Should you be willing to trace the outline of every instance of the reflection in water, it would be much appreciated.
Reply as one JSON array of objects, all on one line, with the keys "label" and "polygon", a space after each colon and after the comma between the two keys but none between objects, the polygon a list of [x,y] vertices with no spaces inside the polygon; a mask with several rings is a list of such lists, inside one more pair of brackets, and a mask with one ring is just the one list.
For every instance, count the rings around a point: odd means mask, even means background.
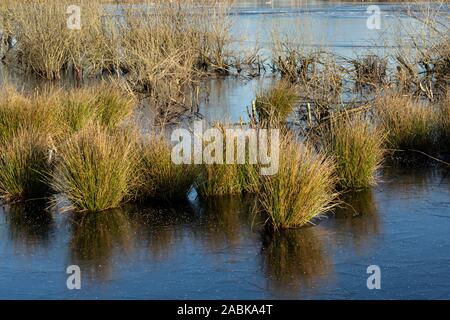
[{"label": "reflection in water", "polygon": [[96,213],[78,213],[71,216],[72,236],[70,243],[70,254],[71,264],[79,265],[90,281],[93,280],[105,281],[111,279],[112,269],[112,261],[115,250],[121,250],[121,252],[128,252],[132,247],[130,233],[130,223],[126,214],[119,209]]},{"label": "reflection in water", "polygon": [[182,203],[175,207],[157,207],[145,208],[137,207],[132,210],[130,216],[136,241],[146,248],[152,260],[161,261],[168,258],[173,251],[173,247],[178,239],[182,238],[184,226],[195,222],[197,218],[190,203]]},{"label": "reflection in water", "polygon": [[15,247],[15,250],[25,250],[31,254],[37,247],[48,247],[52,239],[54,228],[54,222],[51,214],[45,210],[45,203],[37,202],[28,202],[30,203],[8,205],[4,207],[5,219],[9,226],[8,230],[10,240],[12,241]]},{"label": "reflection in water", "polygon": [[448,287],[441,285],[449,282],[447,254],[450,243],[447,236],[450,222],[449,177],[442,174],[399,169],[383,175],[383,182],[372,191],[346,194],[344,199],[347,204],[312,227],[285,231],[275,234],[264,232],[260,221],[255,221],[251,212],[253,202],[251,198],[231,197],[218,198],[207,201],[196,200],[174,207],[156,207],[127,206],[121,210],[109,211],[97,214],[49,214],[44,211],[45,206],[8,206],[0,210],[0,298],[73,298],[73,292],[61,289],[66,279],[65,268],[73,263],[79,265],[88,284],[78,293],[81,298],[173,298],[206,299],[317,298],[362,299],[375,297],[365,286],[365,267],[378,260],[389,266],[389,278],[378,298],[448,298]]},{"label": "reflection in water", "polygon": [[342,195],[343,204],[335,210],[334,223],[339,228],[340,232],[349,234],[351,236],[344,239],[350,238],[352,243],[357,251],[361,250],[364,244],[367,240],[376,236],[381,232],[379,216],[373,192],[371,189],[358,192],[353,192]]},{"label": "reflection in water", "polygon": [[412,167],[401,167],[395,166],[383,168],[383,177],[390,177],[383,181],[385,186],[392,192],[403,194],[408,194],[412,192],[416,193],[417,196],[422,196],[427,193],[432,185],[432,181],[437,177],[441,177],[441,172],[435,168],[433,168],[433,163],[427,162],[428,167],[410,166]]},{"label": "reflection in water", "polygon": [[309,227],[300,229],[286,230],[281,233],[270,234],[265,232],[262,236],[262,242],[263,246],[261,251],[262,261],[262,265],[268,281],[268,288],[273,294],[282,295],[288,293],[301,295],[304,290],[308,290],[315,287],[314,283],[321,278],[329,278],[332,272],[332,263],[331,259],[327,254],[324,247],[318,227]]},{"label": "reflection in water", "polygon": [[231,249],[239,247],[243,239],[242,238],[244,235],[243,230],[248,230],[252,225],[252,207],[254,203],[254,198],[250,197],[230,196],[224,196],[205,200],[201,205],[200,210],[202,217],[202,223],[201,227],[192,229],[194,236],[201,239],[206,247],[214,252],[225,248]]}]

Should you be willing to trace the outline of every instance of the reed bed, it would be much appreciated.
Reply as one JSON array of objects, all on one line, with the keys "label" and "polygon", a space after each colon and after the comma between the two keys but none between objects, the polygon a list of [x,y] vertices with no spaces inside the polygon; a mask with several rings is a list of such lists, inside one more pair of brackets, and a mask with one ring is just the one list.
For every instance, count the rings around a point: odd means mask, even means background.
[{"label": "reed bed", "polygon": [[81,29],[72,29],[67,27],[68,17],[67,11],[73,3],[69,0],[52,1],[42,0],[12,1],[6,0],[1,6],[2,20],[1,30],[16,40],[13,52],[13,60],[27,71],[31,71],[46,79],[59,79],[63,70],[71,69],[79,76],[85,73],[94,74],[100,71],[108,71],[115,74],[129,74],[131,82],[151,90],[159,84],[159,80],[172,78],[182,84],[191,81],[195,73],[209,70],[226,72],[233,58],[229,49],[231,21],[228,17],[229,1],[206,0],[173,1],[165,0],[152,1],[143,0],[137,5],[118,3],[106,5],[102,0],[81,0],[76,4],[81,10]]},{"label": "reed bed", "polygon": [[385,135],[382,131],[371,124],[365,119],[361,117],[357,117],[353,119],[347,118],[341,121],[337,120],[332,121],[329,129],[324,133],[325,147],[326,151],[336,160],[336,172],[338,179],[338,187],[345,190],[358,190],[367,188],[376,184],[376,173],[384,157],[384,152],[383,148]]},{"label": "reed bed", "polygon": [[269,224],[274,230],[301,227],[311,222],[311,220],[324,214],[333,208],[336,204],[337,194],[334,190],[337,180],[334,161],[321,153],[316,153],[310,145],[298,143],[291,135],[286,135],[283,139],[280,147],[281,153],[278,173],[273,176],[263,178],[257,194],[258,208],[266,215]]}]

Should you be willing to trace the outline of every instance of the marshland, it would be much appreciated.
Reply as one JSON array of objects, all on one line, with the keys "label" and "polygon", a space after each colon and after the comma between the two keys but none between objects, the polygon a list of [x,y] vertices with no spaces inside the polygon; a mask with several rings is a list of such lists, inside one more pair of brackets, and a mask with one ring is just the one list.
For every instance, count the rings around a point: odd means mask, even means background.
[{"label": "marshland", "polygon": [[[447,1],[418,2],[270,1],[146,1],[3,0],[0,7],[0,298],[235,299],[287,298],[318,299],[449,298],[450,208],[450,7]],[[278,171],[272,175],[260,175],[261,164],[251,162],[248,149],[243,163],[174,163],[172,132],[181,128],[191,131],[196,121],[225,134],[232,129],[279,130],[279,142],[271,141],[269,149],[278,148]],[[66,267],[78,264],[82,275],[82,290],[66,289]],[[369,265],[378,265],[382,273],[382,290],[369,290],[366,284]]]}]

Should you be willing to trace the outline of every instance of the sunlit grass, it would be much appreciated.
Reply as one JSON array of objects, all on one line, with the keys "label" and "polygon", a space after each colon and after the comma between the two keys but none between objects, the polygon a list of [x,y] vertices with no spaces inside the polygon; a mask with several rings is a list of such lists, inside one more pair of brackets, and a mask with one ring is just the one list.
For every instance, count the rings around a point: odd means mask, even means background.
[{"label": "sunlit grass", "polygon": [[165,200],[165,201],[186,199],[188,193],[192,187],[199,171],[199,167],[192,164],[176,164],[172,161],[171,154],[172,147],[169,142],[162,137],[158,136],[153,136],[149,139],[145,139],[140,148],[141,158],[141,183],[139,186],[138,197],[142,200]]},{"label": "sunlit grass", "polygon": [[265,90],[260,91],[257,95],[255,103],[255,109],[259,122],[276,125],[286,121],[289,115],[293,112],[295,104],[297,100],[297,94],[294,86],[285,81],[279,81],[276,85]]},{"label": "sunlit grass", "polygon": [[397,94],[390,94],[376,101],[379,121],[381,126],[387,133],[387,147],[392,149],[409,150],[417,150],[425,152],[429,151],[434,147],[436,117],[436,113],[431,106],[427,106],[415,99],[408,96]]},{"label": "sunlit grass", "polygon": [[323,154],[315,152],[310,145],[298,143],[292,136],[288,135],[282,141],[280,148],[280,160],[278,173],[272,176],[263,177],[260,188],[257,194],[258,206],[263,213],[267,215],[267,220],[270,226],[276,229],[296,228],[306,225],[314,218],[322,215],[334,207],[337,195],[334,190],[335,185],[337,181],[334,162]]},{"label": "sunlit grass", "polygon": [[125,130],[118,130],[114,132],[109,132],[103,128],[96,125],[85,128],[60,146],[57,163],[52,176],[52,185],[54,189],[65,197],[76,211],[100,211],[116,207],[133,198],[136,185],[139,179],[138,172],[139,157],[136,151],[136,141],[133,134]]},{"label": "sunlit grass", "polygon": [[0,141],[0,197],[8,201],[13,202],[39,198],[44,197],[49,189],[44,177],[50,170],[49,148],[45,137],[35,130],[30,130],[20,129],[8,139]]},{"label": "sunlit grass", "polygon": [[325,134],[325,147],[327,151],[336,161],[336,171],[338,178],[338,184],[340,188],[355,190],[367,188],[376,184],[376,173],[383,159],[384,152],[383,149],[385,134],[366,120],[362,118],[349,119],[345,118],[331,122],[330,129]]}]

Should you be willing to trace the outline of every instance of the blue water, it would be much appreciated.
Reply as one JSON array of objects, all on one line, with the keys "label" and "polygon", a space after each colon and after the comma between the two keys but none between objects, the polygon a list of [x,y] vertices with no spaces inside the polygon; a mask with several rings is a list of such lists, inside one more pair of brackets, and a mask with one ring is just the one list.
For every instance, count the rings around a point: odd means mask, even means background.
[{"label": "blue water", "polygon": [[[346,197],[347,206],[317,222],[315,226],[273,235],[268,234],[261,226],[260,220],[251,214],[252,199],[225,198],[206,203],[195,198],[175,208],[131,207],[99,214],[83,215],[48,213],[39,208],[7,207],[0,209],[0,298],[9,299],[106,299],[263,299],[268,298],[337,299],[450,299],[450,265],[450,176],[447,171],[437,169],[421,170],[390,168],[382,173],[383,182],[373,190]],[[70,265],[78,265],[81,269],[81,290],[68,290],[66,268]],[[381,271],[381,290],[369,290],[366,286],[368,265],[378,265]]]}]

